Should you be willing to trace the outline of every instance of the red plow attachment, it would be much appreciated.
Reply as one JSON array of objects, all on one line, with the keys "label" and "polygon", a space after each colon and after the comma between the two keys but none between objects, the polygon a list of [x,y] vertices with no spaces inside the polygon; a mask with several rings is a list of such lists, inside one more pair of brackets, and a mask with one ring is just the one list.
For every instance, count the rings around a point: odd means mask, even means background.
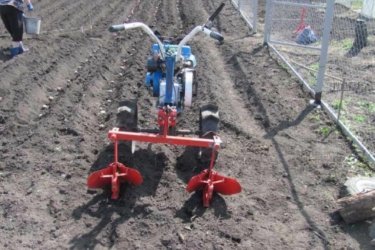
[{"label": "red plow attachment", "polygon": [[107,167],[103,169],[94,172],[88,177],[87,184],[88,188],[96,189],[97,188],[103,188],[106,186],[111,185],[112,193],[111,199],[118,199],[119,195],[120,185],[122,183],[127,182],[134,185],[140,185],[143,181],[141,174],[137,170],[130,168],[126,167],[122,164],[118,162],[114,162]]},{"label": "red plow attachment", "polygon": [[118,141],[136,141],[152,143],[157,143],[196,147],[203,148],[212,148],[209,167],[201,173],[191,178],[186,189],[189,193],[203,188],[203,205],[208,208],[214,193],[215,192],[225,195],[231,195],[241,192],[241,186],[235,179],[223,176],[213,170],[217,152],[220,146],[221,141],[219,137],[214,135],[212,139],[202,138],[191,138],[180,136],[173,136],[166,134],[169,128],[171,117],[167,114],[160,117],[164,118],[160,124],[163,128],[162,133],[157,134],[151,133],[142,133],[136,132],[120,131],[118,127],[108,132],[108,138],[114,142],[114,162],[105,168],[92,173],[88,178],[87,183],[88,188],[103,188],[111,184],[112,195],[111,199],[119,199],[120,184],[126,182],[135,185],[140,185],[143,181],[141,174],[135,169],[127,167],[118,161]]},{"label": "red plow attachment", "polygon": [[191,178],[186,188],[187,191],[190,192],[196,191],[202,189],[203,191],[203,203],[204,207],[208,207],[212,199],[213,191],[224,195],[231,195],[236,194],[241,192],[241,187],[237,180],[228,177],[222,176],[216,172],[211,170],[206,169],[201,173]]},{"label": "red plow attachment", "polygon": [[216,153],[219,147],[219,143],[215,143],[212,152],[210,164],[209,168],[205,170],[201,173],[197,175],[192,177],[188,183],[186,189],[189,193],[198,190],[203,189],[203,206],[208,208],[213,196],[213,191],[225,195],[232,195],[241,192],[241,187],[239,183],[235,179],[227,177],[221,175],[215,171],[213,171],[213,168],[216,156]]}]

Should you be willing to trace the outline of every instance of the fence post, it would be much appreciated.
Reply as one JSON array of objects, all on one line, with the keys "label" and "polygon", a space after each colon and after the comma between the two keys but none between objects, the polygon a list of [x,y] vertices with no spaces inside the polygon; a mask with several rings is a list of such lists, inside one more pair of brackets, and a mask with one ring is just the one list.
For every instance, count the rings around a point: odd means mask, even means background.
[{"label": "fence post", "polygon": [[328,0],[327,3],[325,16],[324,23],[324,28],[322,40],[322,44],[319,65],[319,69],[317,77],[317,81],[315,89],[314,88],[315,94],[315,104],[320,104],[321,102],[322,90],[323,90],[326,67],[328,59],[328,51],[330,39],[330,35],[332,28],[334,13],[335,0]]},{"label": "fence post", "polygon": [[257,31],[258,15],[258,0],[253,0],[253,7],[252,5],[253,13],[253,32],[256,33]]},{"label": "fence post", "polygon": [[273,0],[267,0],[266,5],[266,15],[265,20],[264,37],[264,45],[268,44],[268,43],[270,40],[271,26],[272,22],[273,8]]}]

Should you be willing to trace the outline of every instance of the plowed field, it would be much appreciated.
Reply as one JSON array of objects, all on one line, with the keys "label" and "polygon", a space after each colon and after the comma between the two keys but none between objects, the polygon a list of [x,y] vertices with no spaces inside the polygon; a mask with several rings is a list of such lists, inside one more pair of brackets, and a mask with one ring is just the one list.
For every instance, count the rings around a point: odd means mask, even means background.
[{"label": "plowed field", "polygon": [[217,102],[221,113],[220,136],[224,142],[215,167],[218,172],[238,179],[244,189],[241,193],[230,197],[215,195],[210,209],[203,208],[200,193],[190,194],[185,191],[186,182],[195,174],[197,163],[191,150],[176,146],[139,144],[133,155],[120,152],[120,158],[141,172],[145,182],[140,186],[124,186],[119,201],[111,201],[107,192],[87,192],[86,179],[92,168],[105,167],[113,158],[112,148],[107,139],[107,133],[115,124],[117,104],[123,99],[138,98],[139,126],[152,127],[156,125],[155,101],[143,83],[146,70],[144,65],[152,42],[143,32],[133,30],[113,35],[106,30],[111,24],[138,21],[151,25],[165,36],[186,34],[194,27],[203,23],[220,3],[212,0],[193,1],[173,0],[114,0],[110,1],[88,0],[34,0],[35,15],[42,17],[42,34],[36,38],[28,37],[23,42],[31,48],[29,52],[10,60],[6,54],[10,39],[1,24],[0,51],[0,249],[261,249],[367,249],[367,231],[353,231],[351,227],[344,225],[335,214],[340,188],[348,175],[354,174],[345,160],[352,152],[348,143],[338,131],[327,135],[322,128],[333,126],[324,113],[309,106],[309,98],[294,78],[270,56],[260,37],[253,36],[229,0],[214,25],[226,39],[222,46],[201,34],[190,43],[198,62],[197,76],[199,91],[192,108],[183,113],[178,126],[188,129],[198,129],[198,107],[209,102]]}]

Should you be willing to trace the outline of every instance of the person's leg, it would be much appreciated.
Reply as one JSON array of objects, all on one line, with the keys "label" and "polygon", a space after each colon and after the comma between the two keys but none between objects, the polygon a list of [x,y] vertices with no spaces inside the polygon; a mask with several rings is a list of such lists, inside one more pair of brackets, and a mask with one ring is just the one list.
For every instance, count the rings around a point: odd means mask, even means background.
[{"label": "person's leg", "polygon": [[23,43],[22,45],[23,35],[23,12],[11,6],[7,6],[9,7],[7,11],[7,17],[9,24],[10,28],[9,26],[10,33],[12,37],[12,44],[11,53],[12,57],[24,52]]},{"label": "person's leg", "polygon": [[3,6],[0,6],[0,15],[6,29],[10,34],[12,33],[11,30],[11,24],[8,12],[9,6],[5,6],[7,5]]},{"label": "person's leg", "polygon": [[9,15],[10,22],[10,26],[12,38],[14,42],[18,42],[22,41],[23,37],[23,12],[15,8],[10,6]]},{"label": "person's leg", "polygon": [[15,35],[14,36],[16,41],[19,42],[20,53],[22,53],[28,50],[28,49],[25,48],[22,41],[23,41],[24,27],[23,16],[23,12],[17,9],[17,19],[15,31]]}]

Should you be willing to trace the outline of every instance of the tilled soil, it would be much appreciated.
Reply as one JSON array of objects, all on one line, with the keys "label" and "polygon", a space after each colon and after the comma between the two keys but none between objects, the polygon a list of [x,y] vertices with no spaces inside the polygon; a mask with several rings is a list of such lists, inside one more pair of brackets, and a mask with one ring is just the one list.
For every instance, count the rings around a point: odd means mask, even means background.
[{"label": "tilled soil", "polygon": [[124,186],[119,201],[111,201],[107,192],[87,192],[86,179],[92,169],[106,166],[113,158],[113,149],[107,139],[107,131],[114,126],[118,101],[138,98],[139,124],[143,128],[156,126],[155,101],[143,83],[146,71],[144,66],[151,42],[141,31],[130,31],[114,35],[107,32],[107,26],[125,21],[140,21],[152,26],[166,36],[180,35],[203,23],[220,3],[212,0],[194,1],[170,0],[121,0],[107,1],[69,0],[63,1],[34,1],[37,15],[43,18],[43,34],[33,39],[24,39],[31,51],[12,60],[8,59],[6,50],[10,39],[3,35],[0,40],[0,76],[0,249],[160,249],[364,249],[369,248],[366,231],[352,231],[353,227],[345,226],[336,214],[336,200],[346,176],[355,174],[345,162],[346,157],[352,153],[349,145],[340,133],[320,134],[319,128],[331,123],[323,112],[308,106],[309,98],[294,79],[270,56],[260,37],[252,36],[245,23],[229,1],[214,24],[227,40],[220,46],[211,39],[200,35],[190,43],[198,60],[197,79],[199,83],[199,92],[191,109],[185,110],[180,118],[179,127],[196,130],[198,126],[198,112],[201,105],[211,102],[218,104],[221,114],[220,136],[224,143],[215,167],[218,172],[238,179],[244,189],[240,194],[228,197],[215,195],[210,209],[203,208],[200,193],[190,194],[185,191],[186,182],[197,172],[198,164],[191,150],[176,146],[139,144],[135,153],[130,155],[126,146],[121,146],[120,160],[141,172],[145,182],[140,186]]}]

